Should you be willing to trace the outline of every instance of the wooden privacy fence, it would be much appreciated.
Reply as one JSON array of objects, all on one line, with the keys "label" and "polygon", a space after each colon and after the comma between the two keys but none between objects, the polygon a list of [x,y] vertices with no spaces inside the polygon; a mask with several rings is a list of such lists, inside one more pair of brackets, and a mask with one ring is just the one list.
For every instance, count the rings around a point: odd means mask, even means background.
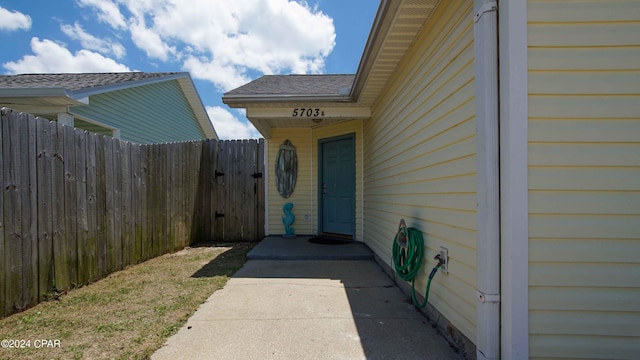
[{"label": "wooden privacy fence", "polygon": [[0,281],[0,318],[36,304],[50,294],[95,281],[125,267],[184,247],[199,241],[258,241],[264,236],[264,186],[263,171],[264,140],[219,141],[211,140],[149,145],[135,144],[69,127],[8,109],[2,109],[0,132]]}]

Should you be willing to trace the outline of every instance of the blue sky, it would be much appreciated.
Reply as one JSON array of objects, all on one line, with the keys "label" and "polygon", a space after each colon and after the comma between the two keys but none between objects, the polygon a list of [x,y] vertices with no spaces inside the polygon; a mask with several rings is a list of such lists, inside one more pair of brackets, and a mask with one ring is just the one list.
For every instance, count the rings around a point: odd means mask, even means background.
[{"label": "blue sky", "polygon": [[220,138],[233,139],[260,136],[247,121],[242,110],[229,108],[221,102],[222,94],[264,74],[317,73],[348,74],[356,71],[379,4],[377,0],[79,0],[0,0],[0,39],[3,49],[0,53],[0,74],[31,73],[100,72],[135,71],[158,72],[189,71]]}]

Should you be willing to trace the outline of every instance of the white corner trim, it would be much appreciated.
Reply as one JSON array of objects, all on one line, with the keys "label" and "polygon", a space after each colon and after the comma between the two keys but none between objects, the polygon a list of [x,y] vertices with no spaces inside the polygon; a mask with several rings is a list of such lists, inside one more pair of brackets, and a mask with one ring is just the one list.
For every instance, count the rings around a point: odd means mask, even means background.
[{"label": "white corner trim", "polygon": [[529,357],[528,286],[528,95],[527,32],[527,0],[522,0],[500,1],[499,31],[500,83],[500,111],[501,225],[501,291],[502,295],[501,318],[501,354],[503,359],[525,359]]},{"label": "white corner trim", "polygon": [[364,221],[365,218],[364,213],[364,190],[365,182],[364,173],[365,169],[364,164],[364,120],[361,120],[360,123],[361,127],[360,131],[360,136],[358,140],[360,147],[360,158],[355,160],[360,162],[360,187],[359,191],[360,195],[360,207],[361,217],[360,219],[361,225],[357,240],[365,242],[364,231],[365,226]]},{"label": "white corner trim", "polygon": [[317,178],[318,176],[318,171],[317,166],[319,165],[314,165],[314,153],[317,157],[318,148],[317,141],[315,144],[313,140],[314,134],[314,130],[312,127],[309,132],[309,141],[311,145],[311,149],[309,157],[310,159],[310,181],[311,183],[309,197],[310,195],[310,212],[311,232],[313,234],[318,234],[316,216],[317,210],[315,205],[314,200],[317,200],[318,195],[318,191],[317,184],[314,185],[314,182],[319,182]]},{"label": "white corner trim", "polygon": [[264,141],[264,158],[263,160],[265,165],[263,170],[264,174],[263,173],[264,183],[264,200],[265,204],[264,225],[265,236],[270,236],[269,223],[269,164],[268,160],[269,158],[269,139],[265,138]]}]

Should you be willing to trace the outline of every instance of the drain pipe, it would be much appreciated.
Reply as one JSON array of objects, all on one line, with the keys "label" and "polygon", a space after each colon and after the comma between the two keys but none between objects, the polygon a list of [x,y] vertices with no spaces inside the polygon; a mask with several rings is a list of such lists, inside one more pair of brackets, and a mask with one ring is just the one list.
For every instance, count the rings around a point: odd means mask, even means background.
[{"label": "drain pipe", "polygon": [[477,267],[477,318],[476,337],[477,359],[500,359],[500,277],[499,158],[499,104],[498,81],[498,43],[497,2],[493,0],[474,0],[474,33],[476,114],[477,184],[477,249],[476,253]]}]

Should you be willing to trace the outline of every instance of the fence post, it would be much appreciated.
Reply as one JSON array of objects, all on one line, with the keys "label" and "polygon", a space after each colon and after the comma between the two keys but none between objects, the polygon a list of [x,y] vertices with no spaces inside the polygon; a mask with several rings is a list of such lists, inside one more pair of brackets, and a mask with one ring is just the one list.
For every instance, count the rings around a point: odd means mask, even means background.
[{"label": "fence post", "polygon": [[153,145],[137,145],[76,129],[3,108],[0,127],[0,316],[5,316],[41,301],[52,291],[62,291],[100,279],[129,265],[176,250],[200,240],[229,241],[255,241],[264,236],[264,176],[264,140],[225,141],[209,140]]},{"label": "fence post", "polygon": [[98,218],[97,195],[97,186],[96,143],[98,135],[90,132],[85,132],[86,152],[86,205],[87,227],[87,235],[85,239],[83,255],[84,259],[84,267],[88,273],[84,275],[87,282],[92,282],[99,279],[98,262]]},{"label": "fence post", "polygon": [[87,205],[87,144],[84,130],[75,129],[73,133],[74,137],[74,148],[76,159],[74,164],[75,168],[76,179],[75,183],[76,187],[76,217],[77,237],[76,241],[77,251],[77,276],[76,281],[78,285],[88,284],[89,282],[91,255],[87,243],[89,236]]},{"label": "fence post", "polygon": [[256,241],[262,240],[265,235],[265,180],[266,176],[265,171],[265,141],[262,137],[258,141],[257,162],[256,160],[258,174],[259,173],[263,175],[257,179],[256,187],[257,207],[257,237],[253,240]]},{"label": "fence post", "polygon": [[4,206],[5,184],[4,173],[5,175],[4,166],[4,146],[5,142],[3,129],[5,125],[8,109],[2,108],[0,111],[0,318],[3,318],[6,314],[6,305],[8,302],[6,296],[6,274],[8,270],[8,264],[7,260],[8,252],[5,251],[5,231]]}]

